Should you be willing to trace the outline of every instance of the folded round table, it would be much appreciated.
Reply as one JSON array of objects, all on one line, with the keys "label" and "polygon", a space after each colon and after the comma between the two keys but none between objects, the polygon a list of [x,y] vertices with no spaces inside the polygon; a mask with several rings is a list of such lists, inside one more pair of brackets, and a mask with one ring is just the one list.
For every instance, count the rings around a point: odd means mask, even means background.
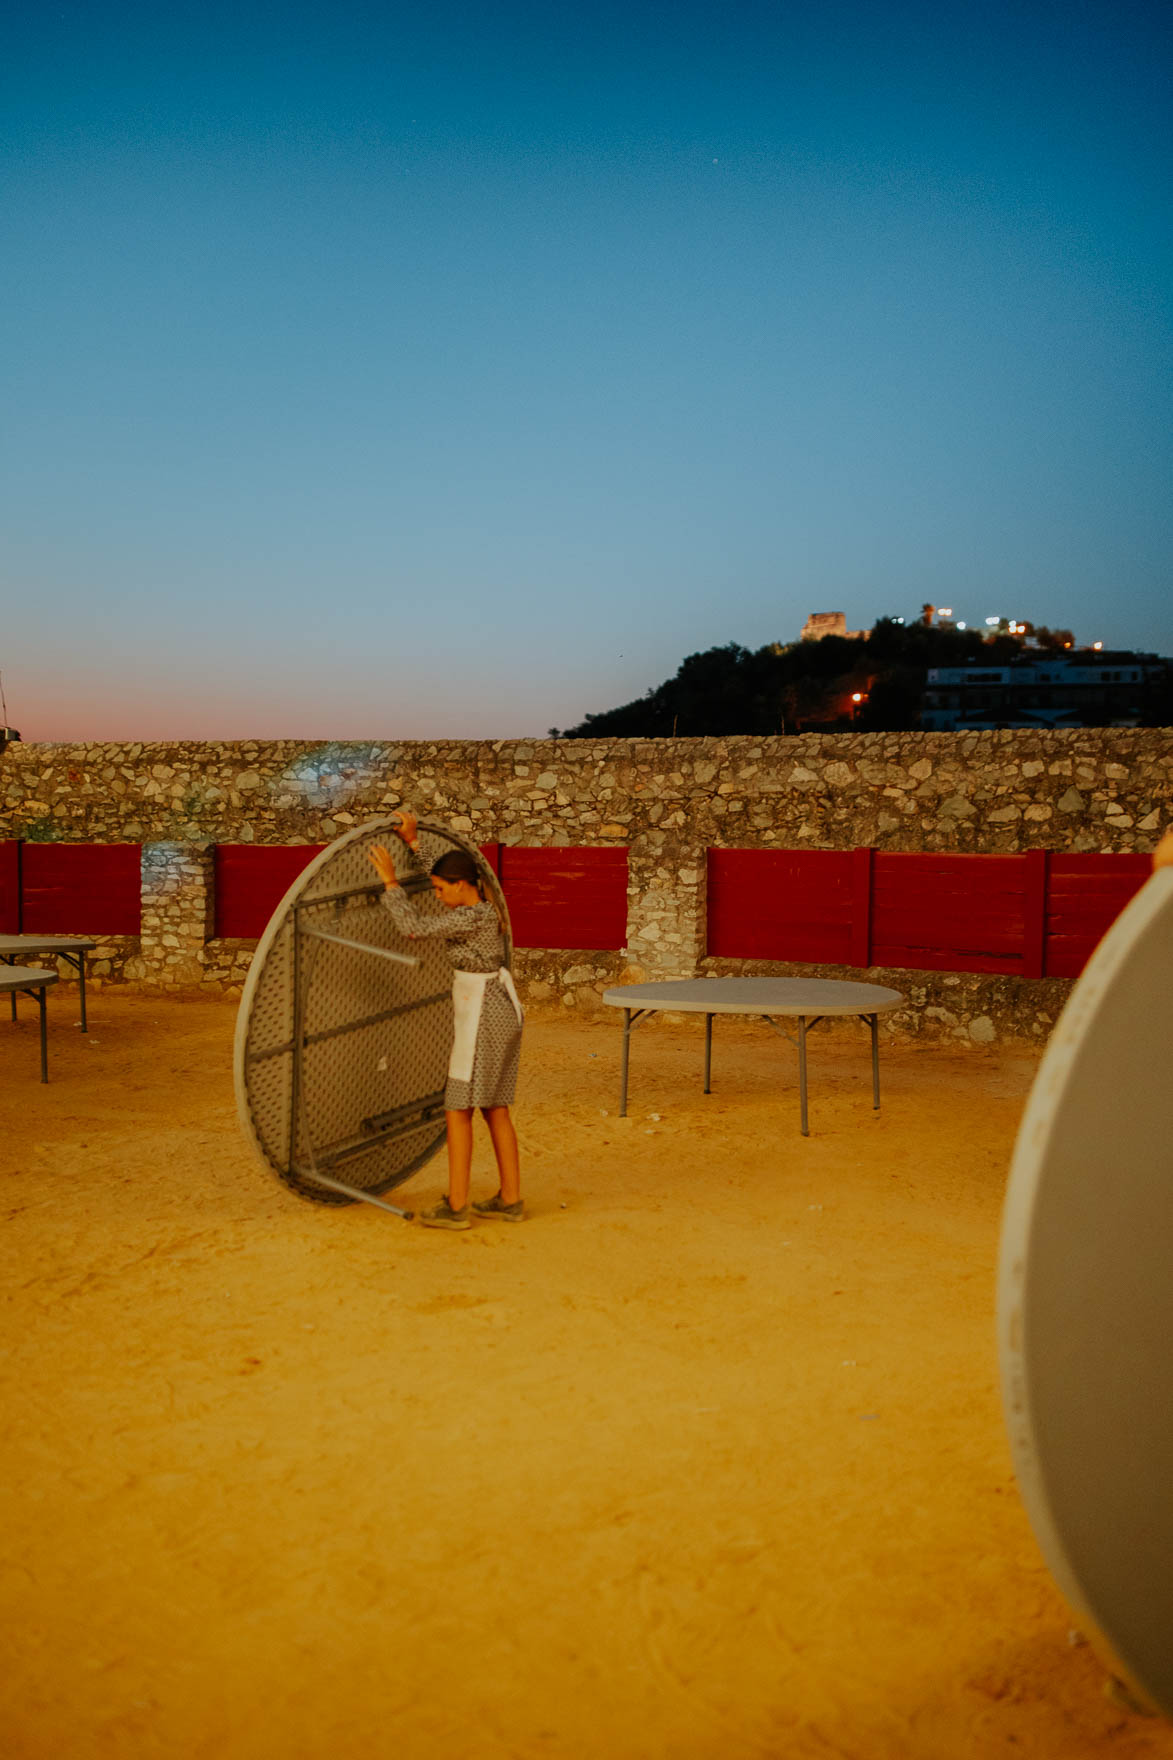
[{"label": "folded round table", "polygon": [[[706,1016],[704,1093],[711,1092],[712,1021],[715,1014],[759,1015],[799,1050],[800,1132],[809,1136],[808,1121],[806,1038],[808,1028],[831,1016],[855,1016],[869,1025],[871,1037],[874,1110],[880,1106],[878,1031],[878,1015],[898,1007],[904,1000],[903,994],[887,987],[845,980],[757,977],[672,980],[614,987],[604,991],[603,1002],[624,1010],[620,1116],[626,1116],[630,1036],[634,1027],[656,1012],[702,1013]],[[775,1019],[779,1016],[798,1020],[797,1040]]]}]

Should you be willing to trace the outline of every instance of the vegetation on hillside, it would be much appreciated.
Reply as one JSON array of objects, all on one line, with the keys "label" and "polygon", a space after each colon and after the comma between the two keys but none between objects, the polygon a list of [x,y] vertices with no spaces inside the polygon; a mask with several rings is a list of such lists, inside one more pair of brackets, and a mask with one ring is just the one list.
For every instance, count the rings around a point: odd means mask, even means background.
[{"label": "vegetation on hillside", "polygon": [[885,617],[877,622],[867,638],[824,637],[820,640],[768,645],[752,651],[733,643],[688,656],[673,676],[638,699],[612,709],[586,715],[582,723],[562,730],[561,737],[659,737],[740,734],[773,734],[854,726],[864,730],[902,730],[916,727],[928,667],[983,662],[1002,664],[1021,655],[1027,633],[1041,646],[1061,649],[1072,641],[1071,633],[1021,625],[1022,636],[1003,629],[993,633]]}]

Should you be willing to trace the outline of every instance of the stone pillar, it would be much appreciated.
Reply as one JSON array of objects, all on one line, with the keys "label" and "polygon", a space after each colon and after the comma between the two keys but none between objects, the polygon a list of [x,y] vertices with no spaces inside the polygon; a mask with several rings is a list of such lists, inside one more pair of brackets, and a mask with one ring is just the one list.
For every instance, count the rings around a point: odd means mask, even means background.
[{"label": "stone pillar", "polygon": [[627,949],[631,981],[695,977],[705,950],[707,895],[707,868],[705,848],[687,845],[665,832],[654,830],[635,836],[629,846],[628,928]]},{"label": "stone pillar", "polygon": [[214,846],[209,843],[144,842],[141,854],[142,913],[140,957],[126,974],[166,989],[187,989],[199,986],[204,978],[205,948],[213,933],[214,891]]}]

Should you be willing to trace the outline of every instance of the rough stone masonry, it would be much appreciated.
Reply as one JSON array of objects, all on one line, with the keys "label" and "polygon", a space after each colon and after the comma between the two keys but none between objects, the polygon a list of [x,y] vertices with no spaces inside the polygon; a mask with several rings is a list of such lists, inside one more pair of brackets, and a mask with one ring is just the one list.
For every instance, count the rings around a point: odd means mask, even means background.
[{"label": "rough stone masonry", "polygon": [[[518,972],[530,1001],[589,1010],[615,981],[749,970],[847,976],[846,969],[712,960],[705,952],[706,851],[711,848],[876,849],[996,854],[1038,849],[1149,852],[1173,817],[1173,731],[1123,728],[1082,730],[808,735],[770,738],[316,743],[296,741],[162,744],[12,745],[0,756],[0,839],[142,843],[143,917],[141,941],[105,943],[94,974],[183,989],[205,984],[235,992],[243,980],[254,944],[214,939],[211,847],[215,843],[318,843],[406,803],[480,842],[537,845],[621,844],[629,850],[628,944],[617,953],[521,952]],[[1039,1036],[1049,1029],[1070,986],[1066,981],[869,969],[868,977],[904,990],[910,1005],[889,1019],[891,1030],[981,1042],[1009,1033]]]}]

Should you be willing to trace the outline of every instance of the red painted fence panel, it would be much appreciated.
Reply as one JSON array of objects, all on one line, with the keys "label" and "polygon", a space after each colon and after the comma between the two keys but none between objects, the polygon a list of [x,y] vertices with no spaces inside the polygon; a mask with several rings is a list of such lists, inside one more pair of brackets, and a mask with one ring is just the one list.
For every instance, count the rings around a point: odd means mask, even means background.
[{"label": "red painted fence panel", "polygon": [[0,934],[15,934],[20,932],[21,922],[21,889],[20,885],[22,846],[18,840],[0,841]]},{"label": "red painted fence panel", "polygon": [[1024,974],[1026,945],[1024,906],[1027,882],[1025,855],[951,855],[875,852],[872,930],[872,964],[907,968]]},{"label": "red painted fence panel", "polygon": [[1041,851],[1010,855],[962,855],[872,851],[783,851],[758,849],[709,851],[708,953],[715,956],[926,970],[994,972],[1028,977],[1077,976],[1099,939],[1144,881],[1151,867],[1147,856],[1102,854],[1070,855]]},{"label": "red painted fence panel", "polygon": [[57,934],[137,936],[141,928],[141,852],[139,844],[66,844],[25,842],[21,854],[21,932],[28,934]]},{"label": "red painted fence panel", "polygon": [[500,845],[497,871],[507,900],[516,947],[567,950],[618,950],[627,943],[628,850],[616,847],[538,848]]},{"label": "red painted fence panel", "polygon": [[709,850],[707,951],[712,956],[836,964],[852,964],[854,905],[854,851],[742,850]]},{"label": "red painted fence panel", "polygon": [[[516,946],[573,950],[615,949],[626,944],[627,858],[625,849],[560,849],[486,845],[482,853],[501,880],[509,906]],[[259,938],[273,912],[295,878],[324,845],[303,846],[218,845],[215,854],[215,935],[238,938]]]},{"label": "red painted fence panel", "polygon": [[251,939],[260,937],[275,909],[296,878],[325,845],[303,845],[283,846],[219,844],[215,851],[215,933],[218,937]]},{"label": "red painted fence panel", "polygon": [[1140,888],[1151,871],[1151,858],[1143,855],[1049,854],[1044,956],[1047,976],[1075,977],[1081,971],[1099,939]]}]

